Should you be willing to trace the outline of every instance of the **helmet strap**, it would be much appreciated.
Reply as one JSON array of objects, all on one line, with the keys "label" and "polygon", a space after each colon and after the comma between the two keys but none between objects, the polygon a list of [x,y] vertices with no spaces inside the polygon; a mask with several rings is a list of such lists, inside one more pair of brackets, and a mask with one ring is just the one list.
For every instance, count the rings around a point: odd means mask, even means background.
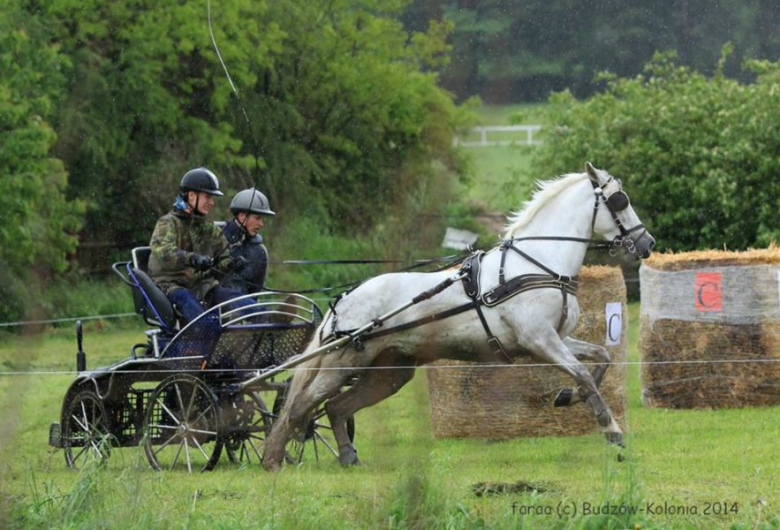
[{"label": "helmet strap", "polygon": [[[235,219],[237,223],[244,233],[247,233],[246,226],[247,221],[249,216],[249,212],[238,212],[236,215]],[[239,221],[238,216],[238,214],[240,214],[243,213],[243,220]]]},{"label": "helmet strap", "polygon": [[196,203],[194,210],[194,214],[202,217],[206,215],[205,213],[201,212],[199,207],[200,203],[200,200],[201,192],[197,192],[197,196]]},{"label": "helmet strap", "polygon": [[[205,216],[204,212],[201,212],[199,208],[200,202],[200,192],[193,190],[189,190],[183,193],[185,197],[185,202],[189,208],[191,214],[198,216]],[[190,204],[189,194],[190,192],[195,193],[196,200],[194,205]]]}]

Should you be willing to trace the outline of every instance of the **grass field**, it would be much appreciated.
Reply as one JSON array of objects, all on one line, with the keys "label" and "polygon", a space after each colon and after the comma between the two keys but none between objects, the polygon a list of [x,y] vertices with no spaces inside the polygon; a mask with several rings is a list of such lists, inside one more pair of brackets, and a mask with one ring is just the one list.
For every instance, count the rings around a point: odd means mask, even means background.
[{"label": "grass field", "polygon": [[[62,398],[74,375],[76,345],[72,329],[60,329],[33,336],[0,335],[0,528],[422,528],[701,528],[780,529],[780,460],[776,456],[780,430],[780,409],[690,410],[653,409],[642,406],[637,347],[638,304],[630,304],[626,462],[619,463],[600,435],[505,440],[436,440],[432,435],[425,370],[396,396],[357,415],[357,444],[363,466],[343,470],[334,459],[289,466],[279,475],[231,464],[224,457],[212,473],[152,472],[140,448],[115,449],[106,465],[75,472],[65,468],[63,453],[47,447],[48,424],[58,419]],[[554,175],[531,175],[532,147],[509,146],[473,149],[476,183],[463,193],[486,212],[509,213],[529,197],[532,180]],[[119,329],[92,322],[87,327],[84,344],[90,367],[106,365],[128,356],[131,345],[143,341],[143,328],[129,322]],[[542,107],[482,108],[483,124],[507,124],[509,113],[522,112],[521,123],[544,122]],[[520,480],[538,486],[535,492],[475,495],[474,487],[480,483],[515,484]]]},{"label": "grass field", "polygon": [[[2,401],[2,496],[5,527],[102,528],[364,528],[368,527],[411,528],[780,528],[780,464],[776,456],[780,427],[780,412],[777,408],[682,411],[644,408],[640,402],[639,366],[632,364],[628,369],[628,460],[620,464],[598,434],[574,437],[503,440],[434,440],[430,425],[426,380],[423,370],[396,396],[357,415],[357,444],[364,466],[343,470],[333,459],[287,468],[280,474],[269,474],[256,467],[240,467],[222,459],[214,472],[192,475],[151,471],[139,447],[114,450],[106,466],[77,472],[65,469],[62,452],[46,447],[48,423],[57,419],[61,400],[73,373],[75,346],[72,332],[63,330],[39,336],[5,340],[0,346]],[[130,346],[142,338],[141,330],[87,331],[84,344],[90,366],[103,365],[125,357]],[[545,491],[477,496],[472,489],[477,483],[516,483],[522,479]],[[630,359],[636,362],[637,304],[630,305]],[[643,510],[635,515],[584,515],[589,505],[592,510]],[[556,511],[565,506],[578,513],[559,517]]]},{"label": "grass field", "polygon": [[[533,171],[532,160],[535,147],[524,145],[505,145],[507,146],[464,147],[472,158],[474,173],[473,184],[464,191],[466,200],[478,206],[485,212],[506,214],[519,209],[523,202],[529,199],[534,187],[534,180],[551,178],[557,175],[540,174]],[[479,125],[509,125],[513,123],[527,125],[546,125],[545,104],[519,104],[504,106],[484,106],[477,109]],[[511,138],[498,135],[491,139],[510,140],[525,138],[522,134]]]}]

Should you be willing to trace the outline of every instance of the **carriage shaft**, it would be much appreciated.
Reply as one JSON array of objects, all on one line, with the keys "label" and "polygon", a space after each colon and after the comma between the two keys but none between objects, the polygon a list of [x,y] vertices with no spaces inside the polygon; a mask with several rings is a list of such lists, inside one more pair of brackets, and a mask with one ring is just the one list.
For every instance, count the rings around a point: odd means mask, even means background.
[{"label": "carriage shaft", "polygon": [[294,356],[285,362],[237,385],[240,392],[247,388],[316,357],[329,352],[349,343],[383,324],[387,320],[406,310],[410,307],[439,293],[465,276],[463,273],[459,273],[415,297],[410,301],[373,320],[351,333],[326,344],[309,352]]}]

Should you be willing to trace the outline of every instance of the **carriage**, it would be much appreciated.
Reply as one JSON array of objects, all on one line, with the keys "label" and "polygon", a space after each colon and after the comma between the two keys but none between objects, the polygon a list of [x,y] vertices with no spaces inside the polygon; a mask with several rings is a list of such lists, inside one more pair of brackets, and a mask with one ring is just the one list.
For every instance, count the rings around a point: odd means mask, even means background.
[{"label": "carriage", "polygon": [[[64,395],[60,420],[50,426],[49,444],[64,451],[66,465],[76,469],[89,461],[106,459],[115,447],[141,446],[153,469],[185,469],[189,472],[211,470],[225,452],[231,462],[242,464],[262,462],[262,445],[284,402],[289,380],[279,380],[308,342],[322,318],[322,312],[313,300],[301,294],[270,292],[255,293],[241,297],[246,300],[240,309],[233,309],[232,301],[215,306],[185,325],[179,320],[171,303],[145,272],[150,252],[149,246],[132,250],[132,260],[113,264],[112,269],[132,291],[136,311],[152,329],[146,331],[146,341],[132,346],[129,357],[109,366],[87,370],[81,324],[77,324],[77,376]],[[289,463],[298,463],[311,456],[317,461],[326,454],[336,454],[322,407],[312,415],[307,427],[288,449],[285,458]],[[350,432],[354,437],[354,425],[351,421]]]}]

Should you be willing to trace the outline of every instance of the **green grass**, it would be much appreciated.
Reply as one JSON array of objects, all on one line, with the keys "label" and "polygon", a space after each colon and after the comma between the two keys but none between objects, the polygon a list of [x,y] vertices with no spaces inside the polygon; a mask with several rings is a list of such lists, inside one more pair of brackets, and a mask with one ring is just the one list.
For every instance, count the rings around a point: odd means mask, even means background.
[{"label": "green grass", "polygon": [[[479,206],[483,211],[505,214],[518,210],[524,201],[529,199],[534,189],[534,180],[550,178],[556,175],[537,174],[533,172],[532,159],[535,147],[520,145],[503,146],[475,147],[463,148],[470,154],[473,163],[474,177],[470,186],[462,191],[466,201]],[[504,106],[483,106],[478,108],[479,124],[485,125],[536,124],[544,125],[546,121],[545,104],[523,104]]]},{"label": "green grass", "polygon": [[468,190],[464,190],[466,201],[477,205],[487,212],[497,212],[505,215],[517,210],[522,206],[523,202],[529,199],[534,188],[534,182],[537,177],[531,173],[531,159],[533,146],[511,146],[467,147],[473,160],[474,168],[474,181]]},{"label": "green grass", "polygon": [[[677,411],[642,407],[638,364],[628,368],[628,462],[619,463],[600,435],[519,439],[497,442],[486,440],[437,440],[432,437],[425,372],[419,369],[416,378],[395,397],[357,414],[357,443],[364,466],[344,470],[333,460],[286,468],[281,474],[269,474],[256,467],[239,467],[222,460],[214,472],[194,475],[152,472],[139,448],[115,449],[107,466],[78,473],[65,469],[62,453],[46,447],[48,423],[57,419],[62,398],[74,373],[7,374],[12,371],[60,372],[73,370],[75,345],[71,330],[59,330],[44,336],[12,338],[0,344],[2,407],[2,497],[7,526],[71,528],[257,528],[361,528],[373,526],[396,528],[622,528],[639,523],[641,528],[710,528],[715,527],[778,528],[780,500],[780,464],[775,456],[780,429],[780,412],[777,408]],[[663,515],[627,517],[520,515],[518,507],[545,512],[563,503],[575,506],[629,503],[645,508],[647,503],[695,506],[702,512],[708,502],[738,503],[738,512],[724,515]],[[104,365],[125,357],[131,345],[142,338],[140,329],[88,330],[84,340],[90,366]],[[476,497],[470,488],[478,482],[515,482],[521,480],[546,486],[547,492]],[[637,304],[630,304],[630,361],[637,361]],[[766,502],[759,514],[756,502]]]},{"label": "green grass", "polygon": [[486,125],[537,124],[543,125],[547,123],[546,103],[537,103],[531,104],[526,103],[522,104],[502,105],[484,105],[477,108],[477,112],[479,116],[478,125]]}]

